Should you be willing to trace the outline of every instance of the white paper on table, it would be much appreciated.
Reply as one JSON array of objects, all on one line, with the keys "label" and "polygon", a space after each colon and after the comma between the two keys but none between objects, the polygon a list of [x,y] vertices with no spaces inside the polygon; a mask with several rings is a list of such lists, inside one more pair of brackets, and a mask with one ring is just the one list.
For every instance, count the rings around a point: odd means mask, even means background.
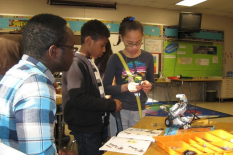
[{"label": "white paper on table", "polygon": [[160,130],[156,130],[146,129],[132,128],[128,128],[128,129],[121,131],[118,135],[118,137],[132,138],[134,139],[149,140],[153,142],[155,142],[155,139],[153,137],[160,135],[163,132]]},{"label": "white paper on table", "polygon": [[116,152],[121,153],[125,153],[139,155],[143,155],[147,150],[151,143],[151,141],[141,140],[127,138],[119,137],[115,137],[115,136],[113,137],[98,150],[100,150]]}]

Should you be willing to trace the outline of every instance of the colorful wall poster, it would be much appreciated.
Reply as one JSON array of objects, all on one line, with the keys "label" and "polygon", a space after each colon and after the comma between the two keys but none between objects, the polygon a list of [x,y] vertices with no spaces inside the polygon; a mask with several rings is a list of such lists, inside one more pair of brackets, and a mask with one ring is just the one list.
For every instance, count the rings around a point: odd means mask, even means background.
[{"label": "colorful wall poster", "polygon": [[158,74],[159,72],[159,56],[161,55],[157,54],[151,54],[153,55],[154,65],[154,74]]}]

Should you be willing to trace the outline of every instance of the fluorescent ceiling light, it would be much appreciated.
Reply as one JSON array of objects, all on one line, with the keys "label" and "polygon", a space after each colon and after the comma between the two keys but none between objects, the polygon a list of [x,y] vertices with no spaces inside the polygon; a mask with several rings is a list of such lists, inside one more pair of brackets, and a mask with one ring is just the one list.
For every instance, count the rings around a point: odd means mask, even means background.
[{"label": "fluorescent ceiling light", "polygon": [[194,6],[195,5],[203,2],[207,0],[184,0],[178,3],[176,3],[176,5],[187,6]]}]

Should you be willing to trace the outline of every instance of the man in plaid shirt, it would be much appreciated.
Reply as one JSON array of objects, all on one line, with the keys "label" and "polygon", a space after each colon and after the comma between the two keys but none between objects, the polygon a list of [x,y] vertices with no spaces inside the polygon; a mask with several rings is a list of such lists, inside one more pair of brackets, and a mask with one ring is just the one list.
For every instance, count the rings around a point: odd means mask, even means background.
[{"label": "man in plaid shirt", "polygon": [[58,16],[47,14],[41,14],[33,17],[28,21],[23,33],[23,41],[24,53],[25,53],[20,61],[8,71],[0,82],[0,141],[5,144],[27,154],[34,154],[49,155],[56,154],[56,148],[54,144],[54,125],[56,118],[56,114],[55,91],[53,86],[54,80],[53,73],[69,70],[74,54],[75,49],[74,47],[74,36],[73,31],[65,24],[67,24],[65,20]]}]

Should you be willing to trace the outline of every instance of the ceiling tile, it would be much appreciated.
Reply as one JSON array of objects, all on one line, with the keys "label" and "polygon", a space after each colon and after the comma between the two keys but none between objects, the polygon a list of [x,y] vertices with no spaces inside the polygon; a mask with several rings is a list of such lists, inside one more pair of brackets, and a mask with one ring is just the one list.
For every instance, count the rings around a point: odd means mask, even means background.
[{"label": "ceiling tile", "polygon": [[198,12],[198,9],[190,7],[188,8],[184,8],[180,11],[187,12]]},{"label": "ceiling tile", "polygon": [[155,2],[157,0],[132,0],[132,1],[145,2]]},{"label": "ceiling tile", "polygon": [[175,5],[177,3],[183,0],[85,0],[83,1],[87,1],[103,2],[101,3],[106,2],[110,3],[115,2],[118,4],[123,4],[140,6],[144,6],[158,8],[164,8],[170,10],[182,11],[189,12],[197,12],[209,14],[224,16],[228,16],[232,17],[233,11],[233,0],[208,0],[202,3],[196,5],[192,7],[179,6]]},{"label": "ceiling tile", "polygon": [[84,0],[86,1],[82,0],[77,0],[79,1],[75,0],[71,0],[71,1],[78,2],[88,2],[97,3],[108,2],[110,0]]},{"label": "ceiling tile", "polygon": [[118,4],[130,4],[132,0],[109,0],[109,2],[116,2]]},{"label": "ceiling tile", "polygon": [[169,6],[170,6],[170,4],[162,3],[152,2],[150,5],[150,7],[161,8],[165,8]]},{"label": "ceiling tile", "polygon": [[196,5],[192,7],[199,8],[210,8],[216,6],[218,6],[222,4],[227,3],[233,0],[208,0],[204,2]]},{"label": "ceiling tile", "polygon": [[233,13],[223,12],[219,12],[216,14],[220,15],[229,16],[233,15]]},{"label": "ceiling tile", "polygon": [[197,11],[202,13],[211,14],[216,13],[216,10],[206,9],[197,9]]},{"label": "ceiling tile", "polygon": [[221,10],[219,11],[224,10],[222,11],[227,10],[232,10],[233,13],[233,0],[232,2],[221,4],[217,6],[211,7],[211,9],[217,10]]},{"label": "ceiling tile", "polygon": [[165,8],[167,9],[176,10],[182,10],[187,8],[191,8],[190,7],[180,6],[173,5],[169,5]]},{"label": "ceiling tile", "polygon": [[148,6],[153,2],[151,1],[144,1],[138,0],[134,0],[130,2],[130,5],[135,5],[144,6]]},{"label": "ceiling tile", "polygon": [[183,0],[157,0],[154,2],[159,3],[164,3],[171,4],[175,4]]}]

